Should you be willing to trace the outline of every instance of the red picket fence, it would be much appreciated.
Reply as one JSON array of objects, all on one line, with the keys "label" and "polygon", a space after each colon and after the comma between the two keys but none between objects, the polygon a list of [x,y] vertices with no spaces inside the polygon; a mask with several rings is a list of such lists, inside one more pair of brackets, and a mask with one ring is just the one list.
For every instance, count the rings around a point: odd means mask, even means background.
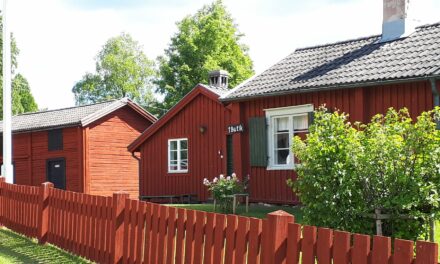
[{"label": "red picket fence", "polygon": [[46,183],[39,187],[23,186],[7,184],[0,177],[0,223],[15,231],[31,237],[37,237],[40,243],[49,242],[65,250],[99,263],[270,263],[299,263],[312,264],[316,263],[393,264],[438,264],[438,247],[436,243],[421,241],[414,242],[377,236],[373,237],[311,226],[304,226],[294,223],[294,217],[282,211],[270,213],[265,220],[182,209],[128,199],[128,194],[118,193],[110,197],[93,196],[54,189],[52,183]]}]

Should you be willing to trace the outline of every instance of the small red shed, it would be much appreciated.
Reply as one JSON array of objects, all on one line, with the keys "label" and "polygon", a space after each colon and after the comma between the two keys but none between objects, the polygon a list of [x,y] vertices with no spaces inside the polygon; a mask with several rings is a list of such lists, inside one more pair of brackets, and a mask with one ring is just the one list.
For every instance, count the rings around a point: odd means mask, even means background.
[{"label": "small red shed", "polygon": [[202,200],[206,200],[208,195],[206,189],[202,184],[203,179],[217,175],[221,173],[226,173],[227,154],[224,147],[228,139],[225,137],[224,124],[229,122],[229,110],[219,101],[219,97],[226,92],[226,90],[205,85],[199,84],[179,102],[129,146],[130,152],[140,152],[141,159],[140,172],[140,194],[147,196],[195,194]]},{"label": "small red shed", "polygon": [[[205,177],[211,179],[219,174],[234,171],[240,177],[250,175],[249,188],[251,201],[284,204],[296,204],[300,201],[286,184],[286,179],[295,179],[293,154],[290,149],[291,140],[294,135],[307,132],[314,109],[323,104],[332,109],[338,109],[349,114],[352,121],[368,122],[374,114],[386,112],[391,106],[397,109],[407,107],[413,117],[440,104],[439,100],[440,74],[440,23],[420,26],[410,34],[405,34],[405,17],[398,14],[406,8],[390,9],[384,8],[384,34],[328,44],[299,49],[262,73],[253,77],[209,103],[194,98],[204,86],[199,85],[162,119],[145,131],[128,149],[133,152],[141,151],[141,195],[161,195],[182,192],[196,193],[203,202],[207,198],[206,189],[200,180]],[[169,145],[172,138],[187,138],[188,157],[185,161],[189,166],[184,174],[171,174],[166,171],[174,156]],[[210,122],[204,135],[197,129],[205,122]],[[397,24],[389,22],[389,18],[404,19]],[[192,141],[188,133],[203,139]],[[406,0],[398,0],[396,4],[405,6]],[[214,82],[210,79],[211,84],[222,85],[219,81]],[[384,0],[386,8],[389,0]]]},{"label": "small red shed", "polygon": [[12,118],[13,136],[12,142],[13,148],[14,182],[18,184],[33,185],[38,185],[46,181],[52,181],[56,187],[73,191],[101,195],[110,195],[114,192],[122,190],[129,192],[132,197],[138,197],[138,160],[126,149],[127,145],[140,135],[146,128],[156,121],[155,117],[128,99],[121,99],[101,103],[54,110],[44,111],[19,115]]}]

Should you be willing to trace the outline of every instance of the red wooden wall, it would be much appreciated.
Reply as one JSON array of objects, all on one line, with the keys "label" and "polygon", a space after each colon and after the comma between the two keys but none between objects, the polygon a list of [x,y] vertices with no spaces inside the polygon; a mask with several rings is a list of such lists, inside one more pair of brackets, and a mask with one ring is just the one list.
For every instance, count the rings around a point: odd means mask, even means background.
[{"label": "red wooden wall", "polygon": [[[412,117],[416,117],[423,111],[432,109],[433,105],[433,100],[430,83],[426,81],[424,82],[419,82],[350,89],[346,89],[286,95],[281,96],[269,97],[240,102],[240,106],[233,115],[238,116],[243,124],[247,125],[250,117],[265,116],[264,109],[298,105],[313,103],[315,107],[325,104],[329,109],[337,108],[344,112],[349,113],[351,121],[359,121],[368,122],[372,116],[378,113],[384,113],[390,106],[399,109],[406,106],[410,111]],[[240,137],[241,154],[237,152],[235,158],[238,164],[241,159],[242,171],[237,171],[244,175],[249,174],[250,178],[250,197],[252,201],[288,204],[299,202],[297,198],[287,186],[285,180],[296,177],[295,172],[288,170],[268,170],[264,167],[250,167],[249,158],[249,135],[247,130],[242,134],[234,134],[235,139]]]},{"label": "red wooden wall", "polygon": [[[141,165],[141,195],[197,194],[198,198],[203,201],[209,197],[205,187],[202,183],[203,178],[211,179],[226,171],[226,167],[225,130],[225,126],[228,110],[221,104],[202,94],[199,94],[170,120],[154,134],[143,143],[141,147],[142,164]],[[188,138],[188,160],[189,164],[188,173],[168,173],[168,139],[175,138]],[[206,127],[206,131],[202,134],[200,131],[200,126]],[[224,156],[223,160],[220,155]]]},{"label": "red wooden wall", "polygon": [[109,196],[118,191],[124,191],[129,193],[132,198],[138,198],[139,194],[139,162],[131,154],[126,147],[139,136],[151,123],[140,116],[135,111],[128,107],[124,107],[97,121],[87,127],[88,142],[86,154],[88,157],[88,172],[90,176],[88,178],[88,189],[90,194]]}]

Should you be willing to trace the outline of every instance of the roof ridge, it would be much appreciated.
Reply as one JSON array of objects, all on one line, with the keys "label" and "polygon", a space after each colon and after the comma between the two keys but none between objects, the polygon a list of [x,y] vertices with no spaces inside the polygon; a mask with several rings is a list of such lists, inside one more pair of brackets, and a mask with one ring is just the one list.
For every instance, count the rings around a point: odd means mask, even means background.
[{"label": "roof ridge", "polygon": [[312,46],[303,47],[295,49],[294,53],[295,52],[298,51],[302,51],[304,50],[320,48],[324,47],[331,46],[339,45],[347,43],[360,41],[370,39],[377,38],[381,36],[380,34],[378,35],[373,35],[362,37],[346,40],[334,42],[323,44],[316,45]]},{"label": "roof ridge", "polygon": [[416,29],[420,29],[419,28],[421,29],[430,27],[439,26],[440,26],[440,21],[434,23],[421,25],[416,27]]},{"label": "roof ridge", "polygon": [[87,107],[90,106],[102,104],[117,101],[122,99],[113,99],[111,100],[105,101],[91,104],[75,106],[68,107],[55,109],[46,110],[33,112],[29,112],[16,115],[13,117],[21,116],[37,114],[43,113],[60,111],[65,110],[77,108]]}]

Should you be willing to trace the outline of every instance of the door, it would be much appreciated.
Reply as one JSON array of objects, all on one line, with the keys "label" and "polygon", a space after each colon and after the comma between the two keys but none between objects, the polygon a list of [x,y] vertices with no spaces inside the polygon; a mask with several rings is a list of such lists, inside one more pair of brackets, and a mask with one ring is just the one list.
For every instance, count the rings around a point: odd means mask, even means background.
[{"label": "door", "polygon": [[65,190],[66,177],[65,164],[65,159],[63,158],[59,158],[57,159],[53,159],[47,160],[47,165],[46,169],[47,173],[47,179],[48,181],[53,183],[55,188],[63,189]]},{"label": "door", "polygon": [[233,144],[232,135],[227,135],[226,146],[227,144],[227,153],[226,157],[227,161],[227,175],[229,176],[234,172],[233,159]]}]

